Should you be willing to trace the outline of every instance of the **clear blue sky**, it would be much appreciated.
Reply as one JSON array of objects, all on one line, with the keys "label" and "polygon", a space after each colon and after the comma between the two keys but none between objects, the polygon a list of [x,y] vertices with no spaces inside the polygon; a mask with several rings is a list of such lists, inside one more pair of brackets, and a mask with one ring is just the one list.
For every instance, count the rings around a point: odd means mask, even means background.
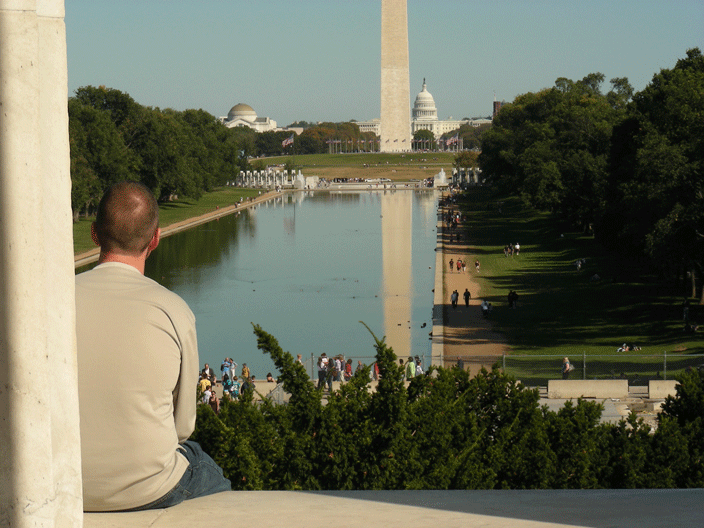
[{"label": "clear blue sky", "polygon": [[[317,121],[365,120],[380,116],[380,0],[65,0],[68,52],[69,95],[83,85],[103,85],[126,92],[140,104],[180,110],[199,107],[216,116],[226,115],[234,103],[249,103],[260,116],[269,116],[282,127],[296,120]],[[411,105],[425,78],[441,119],[490,115],[493,99],[512,101],[517,95],[552,86],[559,76],[577,80],[592,72],[602,72],[608,79],[626,76],[637,91],[642,90],[661,68],[670,68],[694,46],[704,50],[704,0],[408,0]]]}]

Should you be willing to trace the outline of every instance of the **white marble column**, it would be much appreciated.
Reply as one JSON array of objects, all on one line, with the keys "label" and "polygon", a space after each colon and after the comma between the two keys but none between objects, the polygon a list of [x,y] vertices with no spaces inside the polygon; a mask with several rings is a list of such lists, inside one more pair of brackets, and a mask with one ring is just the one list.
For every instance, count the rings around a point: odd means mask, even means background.
[{"label": "white marble column", "polygon": [[73,250],[70,198],[70,163],[68,138],[66,41],[63,0],[0,0],[0,475],[0,526],[25,527],[80,527],[82,523],[80,444],[76,372]]}]

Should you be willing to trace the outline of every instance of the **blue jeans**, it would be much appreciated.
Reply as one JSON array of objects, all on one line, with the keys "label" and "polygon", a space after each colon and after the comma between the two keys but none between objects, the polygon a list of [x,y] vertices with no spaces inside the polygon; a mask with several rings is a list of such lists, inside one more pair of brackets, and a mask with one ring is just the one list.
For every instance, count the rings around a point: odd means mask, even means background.
[{"label": "blue jeans", "polygon": [[187,441],[179,446],[180,452],[189,460],[189,465],[177,485],[170,491],[162,497],[148,504],[128,510],[126,511],[136,511],[165,508],[177,505],[185,500],[231,490],[231,482],[223,476],[222,470],[209,455],[203,451],[199,444],[193,441]]}]

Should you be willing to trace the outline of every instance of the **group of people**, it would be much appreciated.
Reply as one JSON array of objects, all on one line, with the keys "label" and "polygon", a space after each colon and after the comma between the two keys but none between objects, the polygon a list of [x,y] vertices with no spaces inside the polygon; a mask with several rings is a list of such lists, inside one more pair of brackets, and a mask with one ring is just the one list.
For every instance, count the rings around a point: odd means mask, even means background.
[{"label": "group of people", "polygon": [[456,264],[452,258],[451,258],[449,262],[449,270],[451,273],[455,270],[454,269],[456,265],[457,272],[460,273],[460,272],[464,273],[466,270],[466,262],[458,258],[456,262]]},{"label": "group of people", "polygon": [[[453,273],[456,266],[456,268],[458,273],[462,273],[466,272],[466,261],[458,258],[456,263],[452,257],[449,262],[449,273]],[[478,274],[480,271],[480,262],[477,260],[475,260],[475,269]]]},{"label": "group of people", "polygon": [[[363,370],[365,366],[359,359],[353,373],[352,363],[352,359],[345,360],[342,354],[331,358],[324,352],[318,359],[318,382],[317,389],[323,389],[326,387],[332,392],[332,381],[349,381],[353,375]],[[425,374],[422,365],[422,359],[418,356],[409,356],[407,362],[399,358],[399,364],[403,372],[404,379],[408,380],[414,377]],[[380,373],[378,363],[374,362],[371,368],[369,376],[370,381],[378,381],[380,377]]]},{"label": "group of people", "polygon": [[[459,299],[459,295],[458,290],[454,290],[451,295],[451,302],[453,309],[456,309]],[[466,288],[463,294],[463,297],[466,307],[469,307],[469,302],[471,295],[468,289]]]},{"label": "group of people", "polygon": [[[343,355],[338,355],[334,357],[328,357],[326,353],[322,353],[318,360],[317,366],[318,368],[318,389],[324,388],[327,383],[329,390],[332,390],[332,381],[349,381],[353,375],[352,358],[345,360]],[[362,362],[359,360],[355,372],[363,368]],[[378,367],[374,364],[376,372],[378,376]]]},{"label": "group of people", "polygon": [[[246,364],[243,363],[241,381],[235,373],[237,365],[231,358],[225,358],[221,366],[221,372],[222,398],[235,400],[246,390],[254,387],[255,378],[250,372]],[[212,368],[206,363],[200,373],[199,386],[202,393],[201,403],[210,405],[214,412],[218,414],[220,407],[220,400],[217,396],[215,389],[217,383],[217,379]]]},{"label": "group of people", "polygon": [[504,248],[504,253],[506,257],[513,256],[514,254],[518,256],[520,251],[520,247],[519,243],[508,243]]},{"label": "group of people", "polygon": [[617,349],[617,353],[618,352],[641,351],[641,347],[636,345],[629,345],[625,343],[623,343],[623,345]]},{"label": "group of people", "polygon": [[[221,376],[222,394],[222,398],[229,400],[236,400],[246,391],[255,388],[256,377],[251,373],[246,363],[243,364],[241,376],[239,379],[236,373],[237,364],[230,358],[226,358],[221,365],[222,378]],[[210,405],[215,413],[219,413],[221,399],[220,401],[217,396],[215,388],[217,384],[217,379],[214,374],[213,369],[206,363],[200,373],[199,387],[202,393],[201,403]],[[270,371],[266,377],[266,381],[270,383],[278,383]],[[301,362],[301,356],[299,353],[297,361]]]},{"label": "group of people", "polygon": [[418,376],[422,376],[424,373],[420,357],[416,355],[415,358],[410,356],[409,356],[407,361],[404,363],[403,359],[399,359],[399,364],[403,371],[403,376],[406,381]]}]

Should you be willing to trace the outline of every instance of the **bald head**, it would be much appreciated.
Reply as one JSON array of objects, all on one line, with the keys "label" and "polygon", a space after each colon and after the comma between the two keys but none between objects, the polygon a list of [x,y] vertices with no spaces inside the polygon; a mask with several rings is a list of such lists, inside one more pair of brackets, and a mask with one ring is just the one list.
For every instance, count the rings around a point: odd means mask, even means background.
[{"label": "bald head", "polygon": [[159,214],[157,202],[150,190],[139,182],[124,181],[113,185],[107,189],[100,202],[94,226],[95,230],[96,241],[101,247],[101,253],[112,253],[135,256],[140,254],[146,250],[155,234],[158,227]]}]

